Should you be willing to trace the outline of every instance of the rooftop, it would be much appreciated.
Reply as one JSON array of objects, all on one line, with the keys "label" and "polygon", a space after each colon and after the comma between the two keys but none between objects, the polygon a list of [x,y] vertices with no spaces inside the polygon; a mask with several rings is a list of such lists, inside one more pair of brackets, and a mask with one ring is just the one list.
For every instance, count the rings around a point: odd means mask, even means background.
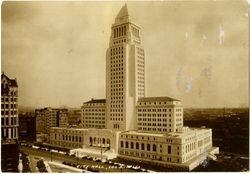
[{"label": "rooftop", "polygon": [[145,102],[152,101],[150,102],[159,101],[164,101],[162,102],[167,101],[181,101],[179,100],[165,96],[160,96],[162,97],[143,97],[138,99],[138,102]]},{"label": "rooftop", "polygon": [[93,97],[90,101],[84,102],[84,104],[93,103],[106,103],[106,99],[94,99]]},{"label": "rooftop", "polygon": [[151,136],[158,137],[162,137],[166,134],[158,133],[150,133],[146,132],[132,131],[123,131],[125,132],[121,132],[121,134],[125,134],[136,135]]},{"label": "rooftop", "polygon": [[125,4],[121,9],[116,17],[117,18],[121,18],[127,16],[129,16],[127,5]]},{"label": "rooftop", "polygon": [[[133,23],[135,25],[136,21],[135,20],[131,15],[129,12],[127,5],[126,3],[120,10],[115,19],[115,24],[112,25],[119,25],[125,23]],[[136,25],[136,26],[140,28],[137,24]]]},{"label": "rooftop", "polygon": [[11,79],[8,77],[3,73],[2,72],[1,79],[6,78],[8,82],[8,85],[12,87],[18,87],[16,79]]}]

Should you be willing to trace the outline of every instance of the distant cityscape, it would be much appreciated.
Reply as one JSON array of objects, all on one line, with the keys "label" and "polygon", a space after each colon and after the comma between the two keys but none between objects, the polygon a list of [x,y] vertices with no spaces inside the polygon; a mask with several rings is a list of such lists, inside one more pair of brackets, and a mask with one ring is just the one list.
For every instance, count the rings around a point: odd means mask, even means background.
[{"label": "distant cityscape", "polygon": [[109,44],[106,54],[106,99],[100,99],[92,98],[82,103],[81,108],[70,108],[66,106],[56,108],[47,106],[40,108],[23,107],[18,105],[19,98],[18,93],[18,80],[10,78],[3,72],[1,76],[1,166],[2,172],[78,172],[169,172],[192,171],[249,171],[249,108],[185,108],[180,100],[165,96],[146,96],[146,68],[145,70],[146,59],[141,38],[141,29],[129,12],[126,3],[120,10],[112,24]]}]

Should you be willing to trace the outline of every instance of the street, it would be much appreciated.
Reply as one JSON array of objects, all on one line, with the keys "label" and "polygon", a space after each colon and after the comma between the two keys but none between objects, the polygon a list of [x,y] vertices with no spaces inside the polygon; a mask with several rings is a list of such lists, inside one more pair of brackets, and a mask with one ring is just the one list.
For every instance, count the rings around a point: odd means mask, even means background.
[{"label": "street", "polygon": [[94,161],[85,159],[78,159],[75,157],[70,156],[62,154],[43,150],[30,148],[31,147],[20,146],[20,151],[24,152],[29,154],[31,171],[33,172],[37,172],[36,165],[37,161],[40,159],[42,159],[46,161],[52,161],[61,163],[64,161],[80,165],[89,165],[89,167],[94,166],[96,166],[97,170],[101,172],[135,172],[135,170],[126,168],[122,168],[122,169],[116,166],[104,163]]}]

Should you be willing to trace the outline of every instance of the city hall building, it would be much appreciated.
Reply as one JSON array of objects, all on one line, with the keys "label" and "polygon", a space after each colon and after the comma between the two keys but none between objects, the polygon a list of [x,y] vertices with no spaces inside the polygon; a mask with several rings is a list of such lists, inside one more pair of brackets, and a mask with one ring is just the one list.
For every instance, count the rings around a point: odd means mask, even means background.
[{"label": "city hall building", "polygon": [[[93,99],[84,103],[81,108],[82,118],[82,128],[66,128],[52,128],[50,139],[52,144],[60,146],[65,146],[73,148],[77,147],[79,152],[96,149],[110,151],[116,156],[131,160],[135,160],[167,167],[174,166],[183,168],[186,170],[191,170],[196,167],[207,158],[215,159],[214,153],[219,153],[219,147],[212,147],[212,130],[205,128],[194,128],[184,127],[183,122],[183,107],[181,101],[179,100],[164,96],[158,97],[150,97],[146,96],[145,69],[145,54],[140,35],[141,29],[133,17],[129,15],[127,7],[125,4],[116,17],[115,21],[111,28],[111,33],[109,47],[106,52],[106,99]],[[81,135],[81,143],[78,138],[78,145],[73,145],[76,138],[69,140],[64,137],[68,134],[64,131],[74,132],[69,136]]]}]

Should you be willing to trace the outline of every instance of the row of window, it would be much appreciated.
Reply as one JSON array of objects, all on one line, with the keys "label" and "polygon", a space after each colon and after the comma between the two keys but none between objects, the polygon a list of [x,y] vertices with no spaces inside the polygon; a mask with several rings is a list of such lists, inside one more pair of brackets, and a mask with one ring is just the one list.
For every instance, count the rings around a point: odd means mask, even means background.
[{"label": "row of window", "polygon": [[[154,128],[149,127],[145,127],[141,126],[142,127],[138,127],[138,130],[148,131],[152,131],[163,132],[161,131],[166,132],[167,132],[167,129],[165,128],[156,128],[152,127]],[[173,130],[169,129],[169,133],[170,132]]]},{"label": "row of window", "polygon": [[137,70],[141,72],[144,72],[146,70],[143,68],[138,67]]},{"label": "row of window", "polygon": [[105,125],[101,124],[102,125],[96,124],[85,124],[85,127],[88,128],[105,128]]},{"label": "row of window", "polygon": [[[123,118],[110,118],[111,121],[123,121]],[[122,116],[122,115],[121,114],[121,116]]]},{"label": "row of window", "polygon": [[139,92],[138,95],[140,97],[144,97],[144,92]]},{"label": "row of window", "polygon": [[111,97],[111,101],[113,99],[123,99],[123,96],[118,96],[114,97]]},{"label": "row of window", "polygon": [[[18,94],[18,92],[16,91],[9,91],[5,90],[4,93],[4,95],[17,96]],[[2,87],[2,89],[6,87],[4,87],[3,88],[4,84]]]},{"label": "row of window", "polygon": [[187,153],[195,149],[195,142],[191,143],[190,143],[185,146],[186,152]]},{"label": "row of window", "polygon": [[1,138],[4,139],[17,139],[18,137],[18,129],[16,128],[1,128]]},{"label": "row of window", "polygon": [[[80,136],[66,135],[62,135],[62,140],[76,142],[82,142],[82,137]],[[57,138],[57,134],[55,134],[54,137],[55,141]]]},{"label": "row of window", "polygon": [[182,109],[181,108],[177,108],[176,111],[177,112],[182,112]]},{"label": "row of window", "polygon": [[144,49],[143,49],[139,47],[137,47],[137,51],[139,55],[140,54],[144,55]]},{"label": "row of window", "polygon": [[85,113],[84,111],[83,115],[92,115],[99,116],[97,115],[102,116],[100,115],[104,116],[106,114],[104,113]]},{"label": "row of window", "polygon": [[121,50],[122,52],[123,48],[124,47],[116,47],[109,49],[112,51],[110,52],[114,52],[113,53]]},{"label": "row of window", "polygon": [[198,147],[201,147],[203,145],[203,141],[201,140],[199,141],[198,142]]},{"label": "row of window", "polygon": [[[167,111],[171,112],[171,109],[138,109],[138,112],[142,112],[140,111],[147,112],[145,111],[150,112],[167,112]],[[138,104],[141,105],[141,103]],[[145,105],[147,104],[145,103],[144,103]],[[149,104],[151,104],[150,102]],[[166,102],[165,103],[166,105]],[[156,104],[156,103],[155,102],[155,104]]]},{"label": "row of window", "polygon": [[123,92],[116,92],[112,93],[111,91],[111,96],[116,95],[123,95]]},{"label": "row of window", "polygon": [[146,143],[146,147],[148,147],[146,149],[145,147],[144,143],[140,143],[136,142],[137,143],[131,142],[130,143],[126,141],[125,142],[121,141],[120,143],[120,147],[123,148],[127,148],[141,150],[145,150],[145,149],[148,151],[151,151],[152,148],[153,153],[154,151],[155,153],[157,149],[156,144],[153,144],[151,148],[151,146],[152,145],[148,143],[147,145]]},{"label": "row of window", "polygon": [[9,108],[17,108],[17,104],[1,104],[1,108],[3,109],[11,107]]},{"label": "row of window", "polygon": [[90,111],[91,112],[95,111],[98,112],[96,111],[102,112],[100,111],[104,112],[106,110],[104,109],[85,109],[82,111],[86,112]]},{"label": "row of window", "polygon": [[144,72],[139,72],[137,73],[139,77],[140,75],[144,77],[145,73],[144,75]]},{"label": "row of window", "polygon": [[[117,107],[122,108],[123,106],[123,104],[119,104],[113,105],[111,103],[111,107]],[[117,103],[124,103],[121,101],[117,101]],[[115,101],[114,103],[116,103]]]},{"label": "row of window", "polygon": [[113,36],[114,38],[122,36],[125,36],[126,34],[126,26],[120,26],[122,27],[114,28],[113,32]]},{"label": "row of window", "polygon": [[132,28],[132,34],[137,37],[139,37],[139,30],[133,27]]},{"label": "row of window", "polygon": [[[166,119],[160,119],[158,118],[159,119],[152,118],[154,119],[149,118],[147,119],[145,118],[141,119],[143,118],[138,118],[138,121],[153,121],[162,122],[160,121],[167,122],[168,120]],[[171,121],[171,119],[169,119],[169,121],[170,123]]]},{"label": "row of window", "polygon": [[123,63],[119,63],[115,64],[111,64],[111,68],[116,67],[123,67]]},{"label": "row of window", "polygon": [[123,109],[110,109],[111,112],[123,112]]},{"label": "row of window", "polygon": [[[138,117],[144,116],[142,117],[152,117],[150,116],[155,117],[157,116],[158,117],[167,117],[167,116],[171,117],[171,114],[164,114],[158,113],[158,114],[144,113],[143,112],[141,113],[136,114],[138,115]],[[143,114],[142,115],[142,113],[143,113]]]},{"label": "row of window", "polygon": [[140,60],[144,60],[144,51],[142,52],[137,52],[138,54],[138,59]]},{"label": "row of window", "polygon": [[123,75],[123,71],[118,71],[116,72],[111,72],[111,76],[117,77],[119,75]]},{"label": "row of window", "polygon": [[94,123],[105,124],[105,121],[90,121],[86,120],[88,121],[84,121],[82,122],[90,123]]},{"label": "row of window", "polygon": [[[117,62],[115,63],[122,62],[122,64],[124,60],[123,57],[123,51],[120,55],[120,51],[118,55],[116,52],[116,56],[114,53],[114,55],[110,57],[110,61],[112,61],[109,63],[113,64],[114,63]],[[112,62],[113,62],[113,63],[112,63]]]},{"label": "row of window", "polygon": [[115,75],[110,77],[112,82],[113,79],[123,79],[123,76],[119,76]]},{"label": "row of window", "polygon": [[2,97],[1,100],[1,102],[9,102],[9,101],[13,102],[17,102],[17,97],[10,97],[12,98],[6,97],[7,98]]},{"label": "row of window", "polygon": [[118,124],[114,124],[113,127],[115,129],[119,129],[120,127],[120,125]]},{"label": "row of window", "polygon": [[94,119],[105,120],[105,117],[83,117],[83,119]]},{"label": "row of window", "polygon": [[126,42],[126,39],[119,39],[121,40],[114,41],[113,44],[116,44]]},{"label": "row of window", "polygon": [[182,123],[178,123],[177,122],[176,127],[178,127],[182,126]]},{"label": "row of window", "polygon": [[111,89],[111,93],[113,91],[123,91],[123,88],[114,88],[116,89]]},{"label": "row of window", "polygon": [[[123,113],[112,113],[110,114],[111,117],[117,117],[118,116],[118,117],[123,117]],[[117,118],[115,120],[119,121],[119,120],[117,120]],[[112,118],[111,119],[112,120]],[[120,118],[119,119],[120,119]],[[113,119],[114,120],[114,119]]]},{"label": "row of window", "polygon": [[104,103],[85,103],[84,106],[104,106],[106,104]]},{"label": "row of window", "polygon": [[15,109],[14,111],[12,110],[13,111],[5,110],[7,111],[1,110],[1,114],[2,116],[7,115],[9,115],[9,113],[12,115],[17,115],[17,111]]},{"label": "row of window", "polygon": [[123,82],[123,80],[111,80],[111,84],[122,84]]},{"label": "row of window", "polygon": [[[154,123],[140,123],[139,121],[138,125],[142,126],[140,125],[147,126],[159,126],[168,127],[168,125],[167,124],[163,124],[159,123],[158,124]],[[169,124],[169,127],[171,127],[171,124]]]},{"label": "row of window", "polygon": [[121,68],[116,67],[115,69],[115,67],[111,67],[111,73],[113,71],[117,72],[118,71],[123,71],[123,67]]},{"label": "row of window", "polygon": [[140,76],[142,75],[138,75],[138,80],[139,78],[138,82],[144,82],[144,77],[145,79],[144,75]]},{"label": "row of window", "polygon": [[[120,60],[111,60],[111,64],[119,63],[123,63],[123,59],[119,59]],[[120,56],[118,57],[120,58]]]},{"label": "row of window", "polygon": [[[122,106],[123,100],[111,100],[111,103],[121,103],[121,107]],[[118,107],[119,106],[120,108],[120,105],[111,105],[111,107]]]},{"label": "row of window", "polygon": [[207,136],[204,140],[204,144],[206,144],[210,142],[210,135],[208,138]]},{"label": "row of window", "polygon": [[143,68],[144,68],[144,64],[139,64],[138,62],[137,66]]},{"label": "row of window", "polygon": [[1,120],[1,125],[4,126],[13,126],[18,125],[18,118],[16,117],[10,117],[10,120],[9,117],[2,117]]},{"label": "row of window", "polygon": [[144,60],[140,59],[139,60],[138,58],[137,63],[143,64],[144,65],[145,64]]},{"label": "row of window", "polygon": [[111,84],[111,88],[116,88],[117,89],[124,86],[122,85],[124,84],[117,84],[113,85],[115,84]]},{"label": "row of window", "polygon": [[[146,153],[132,152],[124,150],[120,150],[119,153],[119,154],[124,155],[128,155],[132,156],[130,155],[143,158],[147,158],[156,159],[156,155],[148,154]],[[161,157],[158,159],[161,160]]]}]

